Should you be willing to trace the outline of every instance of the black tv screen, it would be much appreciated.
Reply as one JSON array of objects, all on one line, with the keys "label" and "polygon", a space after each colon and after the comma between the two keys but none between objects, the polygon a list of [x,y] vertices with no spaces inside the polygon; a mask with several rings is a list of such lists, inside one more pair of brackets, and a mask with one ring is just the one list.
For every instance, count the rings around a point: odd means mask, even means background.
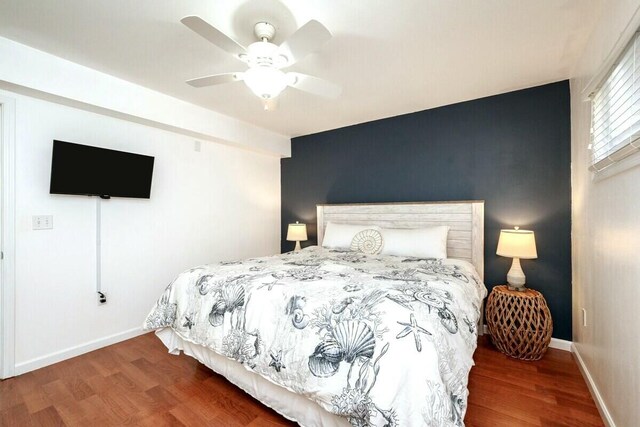
[{"label": "black tv screen", "polygon": [[150,194],[154,161],[154,157],[54,140],[53,149],[50,188],[50,194],[93,195],[105,198],[112,197],[150,198]]}]

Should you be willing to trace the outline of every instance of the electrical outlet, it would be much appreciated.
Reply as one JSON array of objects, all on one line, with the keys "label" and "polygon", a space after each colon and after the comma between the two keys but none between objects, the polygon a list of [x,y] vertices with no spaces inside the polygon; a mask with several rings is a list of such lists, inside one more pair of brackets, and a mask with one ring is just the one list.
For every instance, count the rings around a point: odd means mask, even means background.
[{"label": "electrical outlet", "polygon": [[582,308],[583,326],[583,327],[587,327],[587,313],[585,308]]},{"label": "electrical outlet", "polygon": [[32,216],[32,230],[38,230],[53,229],[53,215],[41,215],[37,216]]}]

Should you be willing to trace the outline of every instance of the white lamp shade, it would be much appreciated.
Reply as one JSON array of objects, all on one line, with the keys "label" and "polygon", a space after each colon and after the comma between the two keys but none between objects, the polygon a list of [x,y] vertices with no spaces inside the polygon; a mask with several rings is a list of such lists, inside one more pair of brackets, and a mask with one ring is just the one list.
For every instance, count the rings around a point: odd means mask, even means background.
[{"label": "white lamp shade", "polygon": [[285,73],[278,69],[270,67],[260,66],[249,68],[244,74],[244,82],[252,91],[257,96],[264,99],[271,99],[275,98],[287,87],[288,81]]},{"label": "white lamp shade", "polygon": [[506,257],[528,259],[533,259],[537,258],[537,253],[534,232],[530,230],[524,230],[514,229],[506,230],[501,230],[497,250],[497,255]]},{"label": "white lamp shade", "polygon": [[302,224],[297,222],[294,224],[289,224],[288,227],[287,237],[287,241],[307,241],[307,233],[306,224]]}]

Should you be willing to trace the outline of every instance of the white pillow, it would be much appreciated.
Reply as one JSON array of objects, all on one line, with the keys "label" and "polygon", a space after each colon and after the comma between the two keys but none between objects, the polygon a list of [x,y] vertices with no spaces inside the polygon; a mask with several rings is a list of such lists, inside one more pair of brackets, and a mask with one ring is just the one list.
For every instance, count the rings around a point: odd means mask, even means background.
[{"label": "white pillow", "polygon": [[392,255],[407,256],[423,258],[436,258],[447,259],[447,239],[449,228],[448,226],[434,226],[434,227],[415,229],[390,229],[382,228],[380,231],[384,240],[384,245],[381,254]]},{"label": "white pillow", "polygon": [[333,248],[341,248],[350,249],[352,241],[355,235],[361,231],[368,229],[380,230],[379,227],[369,225],[347,224],[343,224],[328,222],[326,226],[322,243],[322,247]]}]

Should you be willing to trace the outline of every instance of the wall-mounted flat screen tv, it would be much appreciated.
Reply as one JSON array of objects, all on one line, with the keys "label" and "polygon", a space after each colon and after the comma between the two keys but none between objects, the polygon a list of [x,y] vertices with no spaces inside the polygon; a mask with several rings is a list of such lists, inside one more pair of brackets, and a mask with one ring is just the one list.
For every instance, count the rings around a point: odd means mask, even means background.
[{"label": "wall-mounted flat screen tv", "polygon": [[54,140],[53,149],[50,188],[50,194],[62,194],[99,196],[103,198],[116,197],[143,198],[150,198],[151,184],[155,157]]}]

